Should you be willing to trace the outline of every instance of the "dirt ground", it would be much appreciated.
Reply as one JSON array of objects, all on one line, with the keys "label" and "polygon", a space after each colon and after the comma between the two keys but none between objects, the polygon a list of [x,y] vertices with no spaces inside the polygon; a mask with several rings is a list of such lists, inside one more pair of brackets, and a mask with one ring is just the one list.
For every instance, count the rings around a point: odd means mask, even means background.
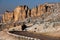
[{"label": "dirt ground", "polygon": [[1,31],[0,34],[0,39],[3,40],[20,40],[16,37],[8,34],[4,31]]},{"label": "dirt ground", "polygon": [[60,31],[55,32],[45,33],[42,34],[54,37],[60,37]]}]

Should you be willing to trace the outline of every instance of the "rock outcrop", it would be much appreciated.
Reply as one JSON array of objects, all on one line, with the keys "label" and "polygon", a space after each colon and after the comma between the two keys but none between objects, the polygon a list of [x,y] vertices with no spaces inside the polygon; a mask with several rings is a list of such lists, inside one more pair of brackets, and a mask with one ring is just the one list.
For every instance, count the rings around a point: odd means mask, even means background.
[{"label": "rock outcrop", "polygon": [[13,19],[13,12],[7,11],[3,14],[2,18],[2,22],[6,23],[7,22],[11,22]]},{"label": "rock outcrop", "polygon": [[27,16],[28,8],[27,6],[17,6],[14,11],[14,21],[20,21],[26,19],[28,15]]},{"label": "rock outcrop", "polygon": [[[9,23],[10,22],[14,27],[15,23],[17,25],[20,24],[18,25],[25,23],[26,24],[30,23],[29,22],[33,24],[33,25],[37,23],[41,23],[39,25],[42,23],[49,22],[53,22],[60,21],[60,4],[59,6],[60,3],[44,3],[46,4],[42,4],[38,6],[31,9],[27,8],[29,7],[25,5],[23,6],[18,6],[15,8],[13,12],[6,11],[4,15],[3,13],[2,20],[2,22],[5,23]],[[22,22],[24,23],[19,23]]]},{"label": "rock outcrop", "polygon": [[15,8],[14,13],[14,21],[22,20],[23,19],[22,15],[24,14],[24,16],[27,16],[23,13],[26,11],[24,11],[24,7],[22,6],[17,6],[19,7]]},{"label": "rock outcrop", "polygon": [[33,18],[37,17],[37,8],[33,8],[31,11],[31,17]]},{"label": "rock outcrop", "polygon": [[[58,12],[60,12],[59,9],[59,3],[55,3],[49,4],[51,3],[44,3],[46,4],[42,4],[34,8],[30,9],[29,10],[28,6],[24,5],[25,6],[18,6],[13,10],[15,11],[11,12],[6,11],[4,15],[3,13],[3,22],[6,21],[4,22],[8,21],[12,20],[11,19],[15,21],[13,22],[21,21],[25,20],[25,19],[30,17],[33,18],[38,18],[39,17],[44,19],[50,15],[51,14]],[[5,17],[5,15],[6,15],[6,16]]]}]

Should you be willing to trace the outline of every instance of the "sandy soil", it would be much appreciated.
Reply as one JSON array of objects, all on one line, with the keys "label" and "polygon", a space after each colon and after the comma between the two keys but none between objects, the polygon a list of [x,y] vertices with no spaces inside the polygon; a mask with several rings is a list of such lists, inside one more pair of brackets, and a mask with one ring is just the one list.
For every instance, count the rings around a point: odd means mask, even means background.
[{"label": "sandy soil", "polygon": [[60,37],[60,31],[55,32],[47,33],[44,33],[42,34],[50,36],[55,37]]},{"label": "sandy soil", "polygon": [[14,36],[8,34],[4,31],[1,31],[0,34],[0,39],[3,40],[18,40],[18,38]]}]

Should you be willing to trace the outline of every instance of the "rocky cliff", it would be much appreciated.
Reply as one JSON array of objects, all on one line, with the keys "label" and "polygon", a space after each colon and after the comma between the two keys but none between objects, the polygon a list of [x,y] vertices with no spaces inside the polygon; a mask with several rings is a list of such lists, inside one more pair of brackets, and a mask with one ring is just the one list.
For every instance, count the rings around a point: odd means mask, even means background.
[{"label": "rocky cliff", "polygon": [[28,6],[24,5],[25,6],[17,6],[14,10],[13,12],[6,11],[3,15],[2,20],[3,18],[3,22],[5,22],[13,20],[15,21],[13,22],[25,20],[27,18],[31,17],[32,18],[36,18],[40,17],[44,19],[45,18],[49,16],[51,14],[58,12],[60,12],[59,9],[60,11],[60,7],[59,3],[44,3],[46,4],[42,4],[34,8],[30,9],[29,10]]},{"label": "rocky cliff", "polygon": [[2,22],[6,23],[7,22],[11,22],[13,19],[13,12],[7,11],[2,15]]},{"label": "rocky cliff", "polygon": [[53,21],[57,22],[55,21],[60,21],[60,3],[44,3],[46,4],[42,4],[31,9],[29,9],[29,7],[25,5],[24,6],[20,5],[22,6],[17,6],[12,12],[8,11],[5,12],[2,17],[2,22],[5,23],[9,23],[11,25],[12,24],[14,26],[21,24],[22,24],[21,22],[25,23],[24,24],[28,24],[29,22],[34,24],[38,23],[51,22],[55,22]]}]

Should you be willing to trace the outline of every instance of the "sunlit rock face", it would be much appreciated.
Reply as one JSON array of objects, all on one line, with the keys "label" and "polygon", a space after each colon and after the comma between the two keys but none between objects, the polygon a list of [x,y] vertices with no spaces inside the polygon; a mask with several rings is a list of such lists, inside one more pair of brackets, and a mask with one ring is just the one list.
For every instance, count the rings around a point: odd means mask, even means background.
[{"label": "sunlit rock face", "polygon": [[46,4],[42,4],[38,6],[38,11],[37,16],[45,18],[50,15],[50,14],[54,12],[54,8],[55,4],[54,4],[44,3]]},{"label": "sunlit rock face", "polygon": [[16,21],[20,20],[20,21],[25,19],[26,18],[27,18],[28,7],[26,6],[17,6],[14,10],[14,21]]},{"label": "sunlit rock face", "polygon": [[39,17],[43,14],[45,13],[45,9],[44,5],[39,5],[38,7],[38,11],[37,16]]},{"label": "sunlit rock face", "polygon": [[23,15],[22,10],[24,10],[24,7],[23,6],[19,6],[15,8],[14,13],[14,21],[17,21],[22,19],[22,13]]},{"label": "sunlit rock face", "polygon": [[[24,5],[24,6],[18,6],[13,10],[13,12],[5,12],[5,14],[3,14],[3,17],[2,20],[3,22],[12,21],[13,20],[13,22],[17,22],[17,21],[24,21],[27,18],[31,17],[33,19],[33,18],[37,18],[39,17],[45,21],[47,21],[50,20],[51,17],[53,19],[51,15],[55,15],[56,14],[57,15],[58,14],[59,15],[59,12],[60,12],[60,6],[59,3],[45,3],[45,4],[38,5],[38,6],[31,9],[28,8],[28,6]],[[58,16],[57,17],[59,19]],[[49,18],[50,15],[50,18]],[[56,15],[55,18],[56,18]],[[57,13],[58,12],[58,13]],[[35,20],[35,19],[34,19]],[[39,20],[40,20],[40,19]]]},{"label": "sunlit rock face", "polygon": [[6,11],[3,15],[2,18],[2,20],[5,24],[5,22],[9,22],[13,21],[13,12]]},{"label": "sunlit rock face", "polygon": [[48,12],[50,13],[45,14],[49,16],[45,17],[45,21],[59,21],[60,20],[59,16],[60,18],[60,11],[58,10],[60,10],[59,6],[60,7],[59,3],[54,3],[56,4],[47,4],[45,5],[49,6],[50,10]]},{"label": "sunlit rock face", "polygon": [[[57,4],[53,3],[52,4],[51,3],[47,3],[39,5],[38,6],[31,9],[27,8],[29,7],[25,5],[23,6],[17,6],[14,10],[13,12],[7,12],[7,10],[3,16],[3,22],[6,21],[4,22],[9,21],[12,19],[14,22],[21,21],[25,20],[25,19],[30,17],[33,18],[38,18],[39,17],[43,19],[47,18],[49,15],[57,12],[60,12],[59,9],[60,8],[59,3],[55,3]],[[55,7],[55,5],[56,5],[56,6]]]},{"label": "sunlit rock face", "polygon": [[32,18],[37,17],[37,8],[32,8],[31,12],[31,16]]}]

